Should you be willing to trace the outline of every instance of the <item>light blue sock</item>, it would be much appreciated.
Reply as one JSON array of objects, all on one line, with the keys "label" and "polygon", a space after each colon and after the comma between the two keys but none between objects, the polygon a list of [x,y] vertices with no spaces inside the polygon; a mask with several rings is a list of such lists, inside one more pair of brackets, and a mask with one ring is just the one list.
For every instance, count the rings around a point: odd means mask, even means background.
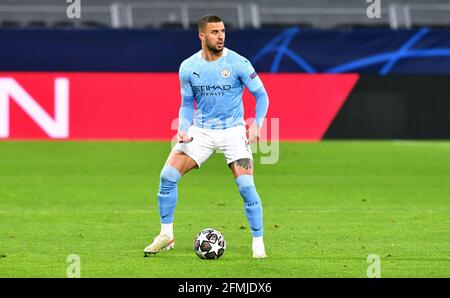
[{"label": "light blue sock", "polygon": [[252,233],[253,237],[259,237],[263,236],[263,214],[261,200],[256,190],[254,182],[252,175],[242,175],[235,179],[240,193],[244,200],[245,208],[245,213],[249,223]]},{"label": "light blue sock", "polygon": [[160,182],[158,194],[158,205],[161,219],[161,223],[165,224],[172,223],[174,219],[174,211],[177,203],[178,197],[177,183],[181,178],[181,174],[175,167],[165,166],[162,170],[160,176]]}]

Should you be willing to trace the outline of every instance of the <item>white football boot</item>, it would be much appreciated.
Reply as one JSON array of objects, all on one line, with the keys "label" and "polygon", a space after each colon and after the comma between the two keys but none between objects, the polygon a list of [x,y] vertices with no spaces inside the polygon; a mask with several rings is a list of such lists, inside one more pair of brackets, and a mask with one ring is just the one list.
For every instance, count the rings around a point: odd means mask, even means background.
[{"label": "white football boot", "polygon": [[169,237],[169,236],[162,234],[160,234],[154,238],[153,242],[144,249],[144,256],[146,257],[149,255],[153,255],[158,253],[162,250],[168,250],[173,249],[175,244],[174,239]]}]

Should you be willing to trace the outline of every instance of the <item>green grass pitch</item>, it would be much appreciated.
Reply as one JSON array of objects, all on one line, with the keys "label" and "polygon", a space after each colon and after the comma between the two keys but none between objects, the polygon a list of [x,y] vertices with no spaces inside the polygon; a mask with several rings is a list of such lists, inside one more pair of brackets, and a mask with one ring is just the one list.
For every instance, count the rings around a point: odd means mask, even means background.
[{"label": "green grass pitch", "polygon": [[[242,200],[222,154],[214,154],[200,170],[193,170],[182,179],[179,186],[179,201],[175,213],[175,249],[153,257],[143,258],[143,249],[160,230],[156,196],[160,171],[171,147],[168,142],[11,142],[0,142],[0,277],[66,277],[68,254],[80,255],[82,277],[367,277],[368,255],[376,254],[381,257],[381,277],[450,277],[450,142],[376,141],[327,141],[315,143],[281,143],[278,164],[262,165],[256,155],[255,183],[264,205],[265,241],[269,259],[253,260],[251,256],[251,235],[244,213]],[[201,260],[194,253],[192,245],[195,234],[205,227],[213,227],[224,233],[228,249],[220,260]]]}]

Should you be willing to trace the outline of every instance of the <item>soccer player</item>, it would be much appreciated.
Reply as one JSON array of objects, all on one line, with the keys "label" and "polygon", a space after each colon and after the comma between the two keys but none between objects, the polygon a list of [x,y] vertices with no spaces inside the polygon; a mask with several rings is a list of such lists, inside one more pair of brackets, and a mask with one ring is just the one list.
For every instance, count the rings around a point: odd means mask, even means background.
[{"label": "soccer player", "polygon": [[[220,17],[213,15],[206,15],[198,21],[198,35],[201,41],[201,50],[182,62],[179,69],[182,96],[177,137],[178,142],[169,155],[160,175],[160,182],[158,194],[158,203],[161,222],[160,234],[144,250],[145,255],[158,253],[163,249],[170,249],[174,247],[173,221],[174,213],[178,198],[177,185],[183,175],[194,168],[199,168],[212,154],[217,149],[223,152],[234,177],[240,194],[244,201],[244,210],[250,226],[253,238],[252,247],[254,258],[267,258],[263,238],[263,213],[261,200],[256,190],[253,177],[253,161],[250,145],[259,139],[261,127],[268,109],[268,96],[262,82],[249,61],[242,56],[224,46],[225,38],[225,27]],[[244,85],[256,99],[256,120],[249,126],[248,138],[244,118],[242,97]],[[196,104],[194,111],[194,100]]]}]

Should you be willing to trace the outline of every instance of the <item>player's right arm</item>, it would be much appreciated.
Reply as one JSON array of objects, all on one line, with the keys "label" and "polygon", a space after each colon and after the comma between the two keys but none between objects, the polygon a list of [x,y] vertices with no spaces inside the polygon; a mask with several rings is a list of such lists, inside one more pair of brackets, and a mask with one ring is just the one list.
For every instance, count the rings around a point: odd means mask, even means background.
[{"label": "player's right arm", "polygon": [[186,69],[185,63],[182,63],[179,70],[179,77],[181,88],[181,103],[179,111],[179,123],[177,136],[178,142],[183,143],[188,143],[193,139],[186,134],[193,120],[194,114],[194,93],[191,86],[189,78],[189,73]]}]

